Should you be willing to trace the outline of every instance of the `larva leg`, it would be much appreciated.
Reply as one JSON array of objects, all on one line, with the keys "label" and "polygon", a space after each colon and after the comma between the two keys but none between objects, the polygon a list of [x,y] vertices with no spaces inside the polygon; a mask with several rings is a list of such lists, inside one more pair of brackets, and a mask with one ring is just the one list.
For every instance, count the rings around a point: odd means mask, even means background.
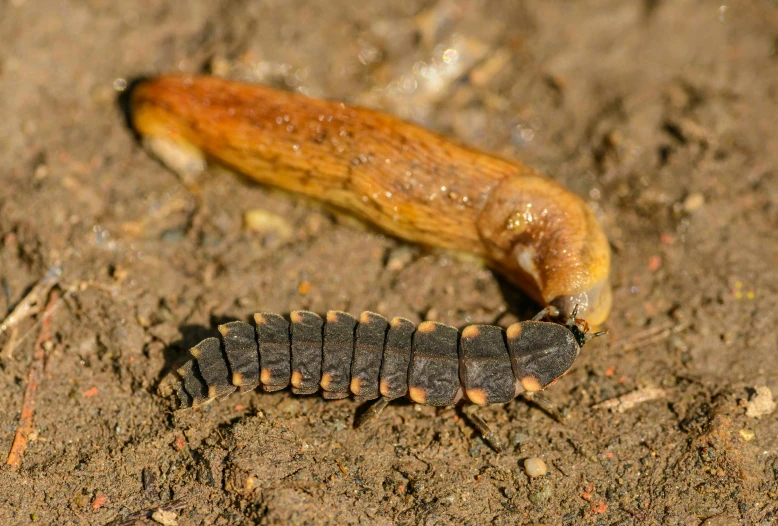
[{"label": "larva leg", "polygon": [[484,439],[497,453],[501,453],[504,451],[500,439],[492,430],[488,423],[480,417],[477,413],[480,406],[473,404],[467,404],[464,409],[463,412],[468,419],[479,431]]},{"label": "larva leg", "polygon": [[391,401],[392,400],[386,397],[381,397],[372,404],[368,409],[357,421],[355,427],[360,427],[364,425],[371,420],[377,416],[388,406]]},{"label": "larva leg", "polygon": [[566,419],[565,415],[549,398],[538,392],[525,392],[521,394],[522,399],[528,403],[536,406],[559,423],[563,423]]}]

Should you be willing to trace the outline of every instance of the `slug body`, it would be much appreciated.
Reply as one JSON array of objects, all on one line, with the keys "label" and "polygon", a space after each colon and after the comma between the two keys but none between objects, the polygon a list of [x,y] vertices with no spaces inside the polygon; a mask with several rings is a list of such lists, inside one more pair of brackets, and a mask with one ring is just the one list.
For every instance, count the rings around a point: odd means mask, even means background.
[{"label": "slug body", "polygon": [[312,312],[294,310],[287,319],[277,314],[263,313],[254,315],[255,326],[238,320],[218,326],[221,338],[207,338],[191,349],[192,358],[179,369],[178,397],[183,408],[201,406],[238,390],[245,392],[260,386],[269,393],[291,386],[295,394],[313,394],[322,389],[325,399],[339,399],[353,395],[358,402],[381,398],[384,406],[390,401],[405,396],[417,403],[436,406],[452,405],[463,398],[478,406],[508,402],[521,393],[543,390],[568,371],[586,342],[597,335],[587,335],[588,326],[584,320],[572,318],[566,325],[536,320],[515,323],[504,330],[498,326],[472,325],[461,330],[437,322],[425,321],[417,327],[407,319],[397,317],[389,321],[374,312],[364,312],[357,318],[341,311],[329,311],[324,319]]},{"label": "slug body", "polygon": [[577,304],[590,325],[600,325],[607,318],[611,305],[609,245],[602,229],[582,199],[530,168],[454,143],[443,136],[382,113],[259,86],[228,81],[213,77],[167,76],[144,81],[133,88],[130,98],[130,117],[137,132],[158,156],[178,170],[200,170],[207,160],[216,160],[263,183],[305,194],[351,212],[399,238],[423,244],[477,254],[541,304],[555,306],[568,318]]}]

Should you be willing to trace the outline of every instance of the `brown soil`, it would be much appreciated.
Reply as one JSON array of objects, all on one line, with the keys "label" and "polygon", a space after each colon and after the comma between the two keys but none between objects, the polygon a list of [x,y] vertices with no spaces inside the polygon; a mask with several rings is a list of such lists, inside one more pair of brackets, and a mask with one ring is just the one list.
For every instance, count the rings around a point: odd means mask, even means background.
[{"label": "brown soil", "polygon": [[[747,417],[745,406],[760,386],[778,393],[778,234],[778,3],[765,1],[702,2],[689,0],[378,1],[142,2],[11,0],[0,4],[0,317],[14,309],[46,274],[61,269],[44,374],[36,395],[34,427],[19,469],[0,469],[0,524],[101,524],[174,506],[178,524],[292,523],[469,524],[772,524],[778,521],[778,413]],[[191,346],[225,319],[246,319],[253,311],[369,310],[463,326],[472,321],[508,324],[538,308],[476,262],[405,245],[295,199],[215,169],[193,190],[143,152],[126,127],[114,87],[141,74],[207,70],[380,108],[482,148],[520,158],[548,172],[591,201],[614,248],[614,308],[608,337],[586,348],[573,371],[546,394],[570,415],[563,424],[521,401],[482,411],[509,447],[501,457],[490,449],[457,410],[395,404],[367,429],[352,430],[355,403],[280,393],[235,395],[200,412],[172,415],[173,401],[157,393],[160,382]],[[34,313],[0,334],[0,450],[3,462],[13,443],[42,316]],[[645,388],[659,388],[664,396],[618,412],[594,405]],[[270,228],[258,233],[242,226],[244,213],[253,208],[275,215]],[[543,457],[549,475],[529,480],[523,469],[524,458]]]}]

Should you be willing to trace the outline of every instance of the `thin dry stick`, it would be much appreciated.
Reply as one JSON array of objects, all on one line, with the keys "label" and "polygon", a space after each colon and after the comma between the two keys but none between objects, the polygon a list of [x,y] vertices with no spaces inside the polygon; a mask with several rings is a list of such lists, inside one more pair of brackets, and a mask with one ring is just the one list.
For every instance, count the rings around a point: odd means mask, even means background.
[{"label": "thin dry stick", "polygon": [[162,504],[133,513],[122,519],[118,518],[106,524],[105,526],[133,526],[143,519],[152,518],[153,513],[156,511],[170,512],[180,510],[189,504],[185,499],[177,499],[164,504]]},{"label": "thin dry stick", "polygon": [[646,402],[664,398],[667,395],[665,389],[650,387],[645,387],[615,398],[612,398],[591,406],[595,409],[611,409],[621,413],[633,408],[639,404]]},{"label": "thin dry stick", "polygon": [[58,289],[52,289],[42,316],[41,329],[35,347],[28,374],[28,382],[24,393],[19,424],[6,463],[16,469],[20,468],[22,459],[30,434],[33,430],[33,423],[36,393],[41,380],[45,361],[45,345],[51,338],[51,319],[53,310],[59,298]]},{"label": "thin dry stick", "polygon": [[690,322],[684,322],[677,324],[666,324],[648,328],[635,334],[631,337],[614,343],[612,349],[626,352],[633,351],[664,340],[673,334],[679,333],[690,326]]},{"label": "thin dry stick", "polygon": [[0,334],[14,327],[29,316],[36,314],[40,309],[39,300],[45,297],[54,285],[59,281],[62,270],[60,266],[51,266],[46,275],[33,286],[27,294],[5,318],[0,323]]}]

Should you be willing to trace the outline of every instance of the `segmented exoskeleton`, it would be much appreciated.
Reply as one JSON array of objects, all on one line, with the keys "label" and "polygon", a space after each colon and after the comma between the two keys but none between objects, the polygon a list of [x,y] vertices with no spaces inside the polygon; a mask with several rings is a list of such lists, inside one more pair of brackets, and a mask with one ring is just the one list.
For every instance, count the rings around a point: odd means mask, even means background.
[{"label": "segmented exoskeleton", "polygon": [[[393,399],[406,396],[417,403],[436,406],[452,405],[464,397],[477,406],[508,402],[520,393],[539,391],[553,383],[570,368],[585,342],[601,333],[587,335],[588,327],[585,321],[572,317],[566,325],[540,321],[550,310],[545,308],[533,320],[515,323],[505,329],[489,325],[469,325],[461,331],[438,322],[425,321],[417,327],[408,319],[396,317],[389,322],[377,313],[363,312],[358,319],[344,312],[328,311],[326,321],[313,312],[293,311],[288,320],[277,314],[262,313],[254,315],[255,326],[239,321],[219,325],[220,338],[207,338],[190,350],[194,358],[177,370],[181,377],[177,390],[182,407],[198,407],[238,390],[244,393],[261,385],[268,392],[285,389],[290,383],[295,394],[313,394],[321,389],[325,398],[338,399],[353,395],[358,402],[382,397],[367,413],[368,417],[377,414]],[[486,434],[491,433],[480,418],[475,424]]]}]

